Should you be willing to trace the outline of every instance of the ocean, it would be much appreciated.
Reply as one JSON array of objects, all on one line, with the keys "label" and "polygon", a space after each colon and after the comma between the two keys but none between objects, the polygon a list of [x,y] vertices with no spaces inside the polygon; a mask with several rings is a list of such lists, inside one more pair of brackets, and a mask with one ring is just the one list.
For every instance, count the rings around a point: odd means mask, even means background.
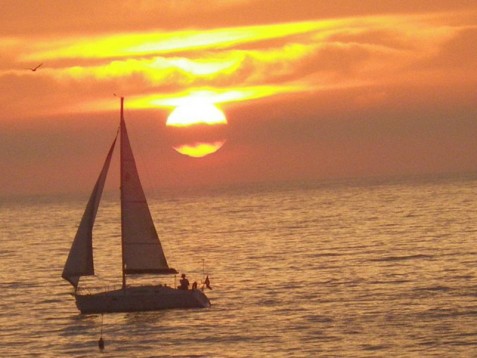
[{"label": "ocean", "polygon": [[[89,195],[27,197],[0,200],[0,357],[401,357],[477,357],[477,176],[361,181],[346,181],[248,186],[186,192],[160,191],[147,194],[153,217],[170,265],[197,282],[209,275],[213,290],[206,291],[212,303],[211,308],[81,316],[75,307],[71,286],[61,278],[61,272]],[[116,196],[107,194],[100,208],[95,233],[96,278],[86,279],[84,285],[102,287],[120,285],[119,211]],[[106,344],[103,352],[97,348],[101,333]],[[162,282],[174,284],[174,277],[165,277]],[[132,285],[144,278],[129,281]]]}]

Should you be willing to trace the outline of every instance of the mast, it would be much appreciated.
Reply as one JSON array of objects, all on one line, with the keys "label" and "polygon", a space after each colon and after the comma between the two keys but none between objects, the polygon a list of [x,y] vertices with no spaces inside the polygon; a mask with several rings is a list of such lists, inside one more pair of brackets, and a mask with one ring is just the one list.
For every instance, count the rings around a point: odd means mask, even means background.
[{"label": "mast", "polygon": [[123,139],[124,141],[123,134],[125,124],[124,119],[124,97],[120,97],[120,133],[121,131],[120,139],[121,143],[120,150],[120,190],[121,212],[121,236],[122,270],[122,289],[124,290],[126,287],[125,256],[124,239],[124,196],[123,185],[122,181],[124,168],[123,163]]}]

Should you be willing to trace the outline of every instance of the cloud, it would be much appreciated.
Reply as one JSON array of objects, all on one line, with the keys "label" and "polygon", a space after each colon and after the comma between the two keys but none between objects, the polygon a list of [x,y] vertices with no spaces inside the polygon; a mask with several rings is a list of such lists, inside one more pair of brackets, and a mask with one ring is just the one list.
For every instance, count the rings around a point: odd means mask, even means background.
[{"label": "cloud", "polygon": [[[344,0],[339,2],[294,0],[218,1],[203,2],[190,0],[156,1],[86,0],[72,3],[50,0],[35,3],[5,0],[0,15],[0,78],[2,118],[5,140],[21,167],[19,171],[24,178],[42,170],[40,157],[52,157],[46,161],[51,168],[54,155],[65,143],[54,143],[54,139],[39,127],[73,116],[79,128],[91,118],[106,122],[104,111],[117,111],[118,102],[113,93],[126,96],[127,110],[134,110],[134,118],[148,115],[152,123],[147,134],[138,134],[152,148],[169,143],[163,126],[168,111],[192,97],[219,104],[229,119],[230,137],[222,150],[201,164],[183,161],[177,154],[149,153],[151,161],[160,160],[171,173],[182,173],[187,181],[191,169],[199,171],[202,182],[239,176],[250,179],[296,176],[313,177],[420,170],[469,169],[475,167],[470,154],[475,148],[475,89],[477,85],[476,44],[477,9],[467,1],[367,1]],[[15,123],[31,124],[37,119],[38,123],[29,136],[15,139]],[[60,168],[79,153],[71,147],[54,167]],[[67,136],[71,122],[63,128],[53,129],[59,137]],[[1,162],[14,167],[6,149]],[[21,151],[29,147],[28,140],[39,157]],[[45,63],[36,73],[26,69],[41,62]],[[90,168],[95,161],[88,158],[80,166]],[[103,153],[95,153],[95,160],[101,164]],[[69,180],[61,174],[55,185]],[[456,160],[451,148],[456,148],[461,156]],[[96,134],[88,132],[81,140]],[[164,180],[174,183],[172,175]],[[35,138],[35,132],[46,139]]]},{"label": "cloud", "polygon": [[[34,93],[38,100],[47,103],[46,93],[62,92],[62,96],[75,96],[69,102],[77,102],[80,95],[85,108],[94,108],[86,102],[97,102],[97,94],[110,96],[112,92],[119,92],[135,98],[161,93],[166,102],[148,101],[152,105],[170,104],[171,97],[206,90],[222,94],[221,101],[248,100],[287,93],[323,91],[327,89],[400,83],[404,81],[432,80],[426,61],[435,65],[450,67],[470,61],[475,57],[472,45],[475,41],[475,28],[447,25],[441,15],[378,15],[372,16],[322,20],[305,21],[206,29],[157,30],[118,34],[98,33],[93,36],[64,35],[55,37],[38,35],[36,41],[19,36],[0,38],[1,42],[7,46],[6,63],[14,64],[15,69],[0,71],[0,83],[8,81],[8,86],[20,93]],[[44,61],[46,65],[34,76],[26,77],[25,68]],[[153,6],[152,2],[143,2],[140,6]],[[60,108],[50,105],[56,113]],[[17,108],[22,106],[23,100],[19,100]],[[240,6],[243,2],[236,2],[233,6]],[[64,105],[65,110],[75,109]],[[230,96],[233,92],[242,94]],[[143,106],[149,103],[144,99]]]},{"label": "cloud", "polygon": [[427,65],[429,66],[445,68],[464,68],[468,69],[473,68],[477,65],[477,26],[473,26],[469,27],[465,27],[456,29],[453,36],[449,39],[445,41],[432,58],[428,61]]}]

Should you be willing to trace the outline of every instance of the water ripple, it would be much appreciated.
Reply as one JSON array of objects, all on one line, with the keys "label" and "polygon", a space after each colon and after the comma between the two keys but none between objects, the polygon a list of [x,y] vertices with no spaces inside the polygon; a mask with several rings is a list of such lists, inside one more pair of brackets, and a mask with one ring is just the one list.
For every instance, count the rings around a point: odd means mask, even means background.
[{"label": "water ripple", "polygon": [[[179,310],[105,315],[102,329],[106,344],[105,357],[227,357],[294,356],[298,357],[477,356],[477,303],[477,254],[475,247],[477,228],[477,181],[450,181],[381,183],[377,185],[346,184],[215,192],[211,195],[196,195],[150,199],[151,209],[170,264],[194,279],[202,279],[204,271],[210,276],[214,290],[208,292],[213,307],[203,310]],[[43,201],[32,200],[0,205],[0,326],[0,357],[87,357],[100,355],[97,345],[101,327],[101,315],[78,315],[69,285],[59,277],[87,198],[78,200],[51,198]],[[95,234],[96,270],[100,277],[86,282],[92,286],[114,285],[120,283],[119,212],[112,198],[100,210]]]}]

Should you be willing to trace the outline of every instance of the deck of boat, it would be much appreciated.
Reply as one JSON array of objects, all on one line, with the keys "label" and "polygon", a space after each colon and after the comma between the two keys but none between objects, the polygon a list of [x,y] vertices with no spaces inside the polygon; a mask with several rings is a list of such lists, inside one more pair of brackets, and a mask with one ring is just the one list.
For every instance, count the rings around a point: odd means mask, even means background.
[{"label": "deck of boat", "polygon": [[76,294],[75,297],[77,306],[81,313],[98,313],[121,312],[131,312],[150,311],[174,308],[203,308],[210,307],[210,302],[205,294],[199,290],[182,290],[164,286],[136,286],[117,290],[101,292],[92,294]]}]

